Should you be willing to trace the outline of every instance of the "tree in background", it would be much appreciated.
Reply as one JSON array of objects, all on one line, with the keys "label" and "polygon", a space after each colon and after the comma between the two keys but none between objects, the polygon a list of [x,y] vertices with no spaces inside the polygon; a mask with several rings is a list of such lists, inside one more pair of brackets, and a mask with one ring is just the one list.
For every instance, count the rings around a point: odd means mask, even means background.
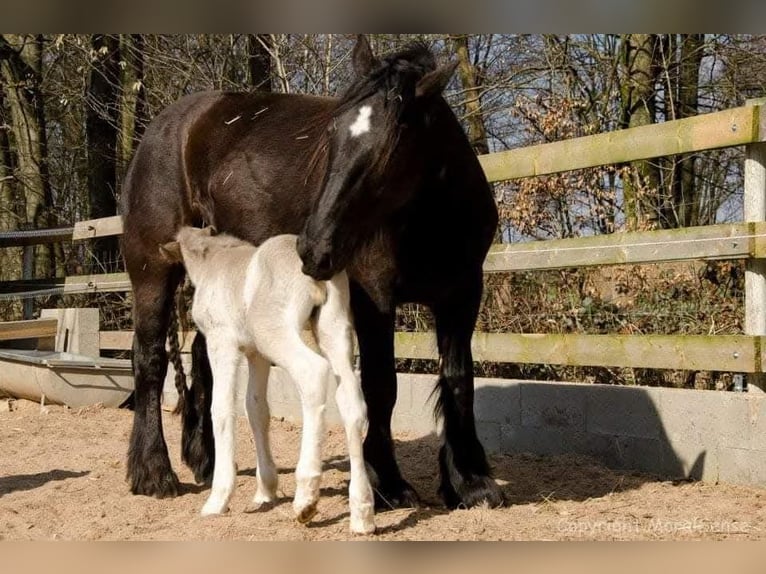
[{"label": "tree in background", "polygon": [[[7,210],[4,222],[17,228],[45,228],[55,226],[57,222],[54,214],[48,166],[46,123],[42,89],[43,73],[43,35],[22,35],[2,34],[0,38],[0,75],[2,79],[3,101],[5,105],[6,137],[0,143],[4,161],[9,163],[5,167],[3,199],[11,201],[11,205],[0,206],[3,211]],[[56,270],[55,249],[47,244],[35,247],[34,276],[42,277],[53,276]]]},{"label": "tree in background", "polygon": [[143,35],[137,34],[120,35],[119,55],[122,59],[118,63],[120,70],[120,106],[119,153],[117,158],[119,181],[121,181],[148,122],[148,113],[144,83],[145,52]]},{"label": "tree in background", "polygon": [[[120,105],[120,40],[118,36],[98,34],[91,37],[92,59],[85,97],[85,135],[87,150],[87,186],[90,201],[89,218],[94,219],[116,215],[117,166],[123,152],[118,154],[118,141],[121,126]],[[108,272],[117,269],[118,249],[118,238],[105,236],[94,241],[92,245],[92,255],[94,259],[94,272]]]},{"label": "tree in background", "polygon": [[[204,89],[259,90],[335,95],[351,78],[350,53],[354,39],[344,35],[255,34],[190,35],[70,35],[2,36],[2,122],[0,178],[0,225],[6,229],[28,224],[42,228],[54,224],[44,206],[53,207],[61,224],[112,213],[124,173],[147,122],[163,108],[185,94]],[[543,35],[489,34],[471,35],[434,35],[374,34],[369,38],[379,54],[394,50],[415,39],[430,44],[441,61],[456,60],[459,69],[446,94],[479,154],[677,118],[742,104],[744,98],[763,94],[766,42],[760,35],[609,35],[599,34]],[[676,158],[662,158],[622,166],[498,185],[498,198],[504,217],[505,238],[564,237],[623,229],[703,224],[737,216],[742,201],[736,181],[741,169],[741,151],[734,149]],[[67,261],[82,261],[81,247],[65,246]]]},{"label": "tree in background", "polygon": [[451,39],[457,59],[457,70],[464,95],[463,102],[464,113],[463,117],[468,127],[467,131],[469,139],[474,150],[478,154],[485,154],[489,152],[485,123],[481,106],[480,95],[481,80],[476,66],[477,62],[471,60],[468,43],[468,35],[462,34],[460,35],[451,35]]},{"label": "tree in background", "polygon": [[258,90],[272,92],[271,79],[271,58],[269,46],[271,45],[271,40],[270,35],[260,34],[251,34],[247,36],[247,60],[250,86]]},{"label": "tree in background", "polygon": [[[659,70],[659,38],[657,34],[626,34],[622,42],[623,52],[624,79],[621,87],[622,109],[622,122],[624,127],[631,128],[653,124],[656,120],[656,89]],[[626,225],[627,230],[647,229],[656,228],[658,219],[657,206],[659,202],[657,196],[660,179],[658,164],[650,159],[632,162],[633,171],[624,181],[624,205]]]}]

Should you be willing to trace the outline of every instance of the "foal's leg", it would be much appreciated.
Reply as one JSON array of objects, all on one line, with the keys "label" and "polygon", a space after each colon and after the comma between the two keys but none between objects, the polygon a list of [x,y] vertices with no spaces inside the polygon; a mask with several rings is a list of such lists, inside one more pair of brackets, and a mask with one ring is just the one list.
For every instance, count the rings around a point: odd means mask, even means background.
[{"label": "foal's leg", "polygon": [[296,486],[293,507],[299,522],[306,523],[315,515],[321,478],[321,449],[325,432],[325,410],[327,391],[331,374],[331,370],[328,362],[302,343],[295,340],[292,346],[294,350],[289,364],[283,365],[297,385],[301,396],[303,423],[299,460],[295,470]]},{"label": "foal's leg", "polygon": [[[134,322],[135,330],[132,362],[135,385],[134,397],[135,405],[127,465],[127,476],[132,494],[152,495],[160,498],[177,496],[179,487],[178,478],[172,470],[163,433],[161,414],[161,395],[168,364],[165,346],[170,310],[170,306],[174,304],[173,295],[182,275],[181,270],[153,261],[148,266],[152,271],[141,272],[140,268],[130,267],[134,302]],[[144,261],[136,257],[130,260]]]},{"label": "foal's leg", "polygon": [[211,408],[216,455],[211,493],[202,509],[201,515],[221,514],[227,511],[229,501],[236,485],[236,466],[235,462],[236,446],[236,429],[235,390],[237,370],[241,357],[236,344],[225,341],[219,341],[214,335],[207,338],[210,361],[214,376],[214,382]]},{"label": "foal's leg", "polygon": [[351,303],[360,353],[362,389],[367,406],[369,428],[364,444],[364,457],[373,473],[370,477],[375,487],[376,508],[385,509],[400,507],[418,507],[419,501],[416,492],[402,477],[394,456],[394,447],[391,432],[391,419],[397,396],[397,385],[394,356],[394,314],[381,312],[361,287],[351,282]]},{"label": "foal's leg", "polygon": [[317,322],[317,337],[320,348],[329,361],[334,372],[340,380],[336,393],[336,401],[344,424],[350,460],[349,505],[350,507],[350,528],[352,532],[364,534],[374,532],[374,497],[365,466],[363,454],[363,440],[368,428],[366,408],[360,382],[353,370],[353,332],[349,316],[347,285],[336,285],[332,281],[328,285],[328,294],[327,303],[321,308]]},{"label": "foal's leg", "polygon": [[248,354],[249,370],[249,379],[245,402],[247,415],[255,441],[257,461],[256,477],[257,487],[251,506],[253,510],[260,508],[263,504],[275,501],[278,482],[278,475],[272,456],[269,438],[270,412],[267,400],[267,387],[270,368],[270,362],[258,353]]},{"label": "foal's leg", "polygon": [[444,443],[440,451],[441,485],[439,489],[447,507],[454,508],[461,504],[471,507],[486,501],[491,507],[501,506],[504,501],[500,489],[491,477],[485,452],[477,436],[473,409],[474,393],[473,362],[471,348],[471,340],[481,298],[482,283],[480,273],[478,279],[464,289],[456,292],[454,299],[432,306],[436,321],[437,341],[441,359],[438,384],[439,400],[437,408],[444,417]]},{"label": "foal's leg", "polygon": [[276,365],[286,370],[298,388],[301,400],[303,424],[299,460],[295,470],[296,486],[293,507],[299,522],[306,523],[314,516],[319,496],[319,489],[321,477],[321,446],[324,438],[325,424],[324,416],[327,391],[331,373],[330,365],[325,359],[310,349],[300,338],[301,329],[310,313],[310,307],[305,314],[299,313],[300,320],[286,325],[272,328],[268,337],[264,337],[259,347]]}]

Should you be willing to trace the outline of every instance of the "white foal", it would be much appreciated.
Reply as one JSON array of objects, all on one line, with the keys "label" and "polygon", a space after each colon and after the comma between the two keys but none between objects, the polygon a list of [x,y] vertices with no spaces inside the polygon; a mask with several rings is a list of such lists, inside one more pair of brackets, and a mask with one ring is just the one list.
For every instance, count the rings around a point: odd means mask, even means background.
[{"label": "white foal", "polygon": [[[271,363],[285,369],[298,386],[302,404],[303,427],[293,506],[298,521],[305,523],[316,514],[321,474],[321,446],[324,436],[324,415],[328,385],[337,379],[336,399],[345,428],[350,460],[349,502],[351,532],[370,533],[374,531],[373,493],[364,464],[362,446],[367,429],[366,407],[359,382],[352,365],[352,325],[350,317],[348,278],[343,271],[328,281],[316,281],[302,273],[294,235],[281,235],[268,240],[258,247],[226,235],[211,236],[211,230],[185,227],[178,232],[177,241],[161,247],[167,258],[182,260],[195,290],[192,315],[199,330],[205,334],[213,376],[212,415],[216,456],[211,493],[202,510],[203,515],[225,513],[235,487],[235,387],[237,367],[244,354],[249,364],[246,410],[255,440],[257,460],[257,487],[253,502],[256,507],[275,500],[278,477],[269,444],[269,408],[267,402],[267,382]],[[310,326],[322,355],[309,348],[301,337],[301,332]]]}]

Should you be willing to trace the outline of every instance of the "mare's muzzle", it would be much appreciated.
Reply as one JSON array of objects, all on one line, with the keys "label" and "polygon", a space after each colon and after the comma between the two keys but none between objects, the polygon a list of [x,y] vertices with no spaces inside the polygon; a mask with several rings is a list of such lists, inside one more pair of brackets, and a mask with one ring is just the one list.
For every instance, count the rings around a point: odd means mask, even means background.
[{"label": "mare's muzzle", "polygon": [[315,241],[308,238],[305,233],[301,233],[298,237],[297,242],[297,251],[299,256],[303,263],[302,268],[302,272],[317,280],[328,280],[336,274],[339,270],[335,269],[333,265],[333,260],[330,242],[325,240]]}]

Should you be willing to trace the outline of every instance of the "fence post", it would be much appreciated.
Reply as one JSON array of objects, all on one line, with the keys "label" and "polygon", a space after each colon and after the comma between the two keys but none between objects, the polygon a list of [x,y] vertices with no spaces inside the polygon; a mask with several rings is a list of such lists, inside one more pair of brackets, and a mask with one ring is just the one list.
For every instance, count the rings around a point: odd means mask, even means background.
[{"label": "fence post", "polygon": [[[749,222],[766,221],[766,143],[759,143],[746,144],[745,155],[744,184],[744,221]],[[749,335],[766,336],[766,259],[751,259],[746,261],[745,282],[745,333]],[[766,98],[747,99],[746,106],[759,106],[758,124],[761,135],[765,134],[766,120],[766,108],[761,114],[760,107],[766,105]],[[766,378],[763,373],[748,374],[748,390],[759,392],[766,390]]]},{"label": "fence post", "polygon": [[[35,245],[27,245],[23,247],[22,264],[22,279],[34,279],[35,250]],[[28,320],[33,318],[34,302],[32,298],[24,298],[22,304],[23,319]]]}]

